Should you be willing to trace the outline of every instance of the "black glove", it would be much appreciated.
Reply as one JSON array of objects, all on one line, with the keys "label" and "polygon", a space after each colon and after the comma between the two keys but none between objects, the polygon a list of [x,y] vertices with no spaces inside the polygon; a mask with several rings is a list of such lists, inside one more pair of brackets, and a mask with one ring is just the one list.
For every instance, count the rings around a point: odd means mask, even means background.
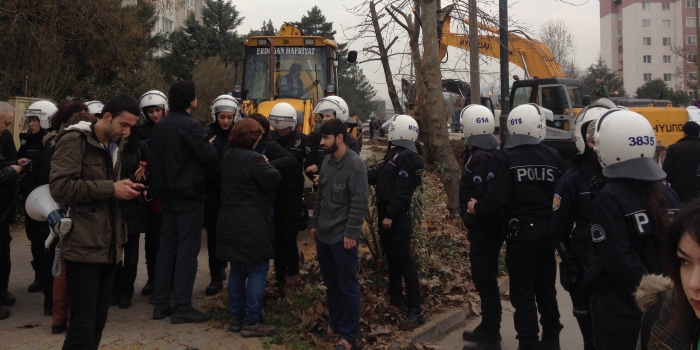
[{"label": "black glove", "polygon": [[562,256],[562,260],[559,265],[560,271],[560,282],[563,288],[567,291],[571,291],[578,280],[580,272],[580,270],[575,258],[570,255]]}]

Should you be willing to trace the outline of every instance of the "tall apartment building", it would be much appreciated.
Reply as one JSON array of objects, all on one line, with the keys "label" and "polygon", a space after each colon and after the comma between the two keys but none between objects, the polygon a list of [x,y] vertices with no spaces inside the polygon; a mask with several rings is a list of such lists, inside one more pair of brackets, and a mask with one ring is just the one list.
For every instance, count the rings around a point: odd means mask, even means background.
[{"label": "tall apartment building", "polygon": [[[159,10],[158,18],[152,31],[152,35],[162,32],[167,33],[171,33],[176,29],[184,25],[185,20],[190,16],[194,15],[195,19],[201,23],[201,13],[203,0],[156,0],[156,5]],[[143,1],[150,2],[154,0],[122,0],[122,6],[136,5],[138,3]]]},{"label": "tall apartment building", "polygon": [[698,0],[675,0],[652,1],[630,0],[600,0],[600,53],[606,64],[624,80],[624,87],[628,94],[633,95],[637,88],[647,81],[658,78],[664,80],[670,88],[685,90],[690,96],[697,97],[696,91],[688,86],[688,81],[697,82],[697,72],[687,73],[684,68],[690,60],[695,60],[696,56],[682,57],[677,51],[684,48],[689,52],[694,52],[697,44],[695,16],[695,8]]}]

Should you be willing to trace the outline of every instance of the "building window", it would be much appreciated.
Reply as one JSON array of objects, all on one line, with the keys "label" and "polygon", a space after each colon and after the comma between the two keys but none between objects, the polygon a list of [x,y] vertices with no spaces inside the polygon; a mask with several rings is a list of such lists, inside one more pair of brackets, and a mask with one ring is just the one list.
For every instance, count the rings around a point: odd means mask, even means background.
[{"label": "building window", "polygon": [[667,73],[663,75],[663,80],[666,82],[670,82],[672,79],[672,74],[669,74]]},{"label": "building window", "polygon": [[669,55],[663,55],[663,63],[671,63],[671,56]]},{"label": "building window", "polygon": [[642,10],[651,10],[651,3],[649,2],[642,2]]},{"label": "building window", "polygon": [[662,10],[666,11],[670,10],[670,3],[668,2],[663,2],[662,5]]},{"label": "building window", "polygon": [[697,60],[697,54],[689,54],[687,58],[687,61],[690,63],[695,63]]},{"label": "building window", "polygon": [[186,8],[191,11],[194,11],[194,0],[186,0]]},{"label": "building window", "polygon": [[692,72],[688,73],[688,80],[698,81],[696,80],[698,80],[698,76],[697,72]]},{"label": "building window", "polygon": [[686,8],[695,8],[695,7],[697,0],[686,0]]},{"label": "building window", "polygon": [[696,27],[696,18],[694,17],[687,17],[686,20],[686,27]]},{"label": "building window", "polygon": [[647,28],[651,27],[651,20],[649,19],[644,19],[642,20],[643,22],[642,27]]},{"label": "building window", "polygon": [[647,82],[652,80],[651,75],[652,77],[651,73],[644,73],[643,76],[643,81]]},{"label": "building window", "polygon": [[666,28],[670,28],[671,26],[671,20],[662,20],[662,27]]},{"label": "building window", "polygon": [[651,55],[644,55],[643,58],[643,63],[651,63]]},{"label": "building window", "polygon": [[694,35],[690,35],[685,38],[687,38],[686,43],[688,45],[697,45],[697,37]]},{"label": "building window", "polygon": [[688,92],[688,96],[692,99],[697,99],[698,95],[697,94],[697,90],[689,90]]},{"label": "building window", "polygon": [[651,38],[649,37],[643,37],[643,45],[646,46],[650,46],[651,44]]},{"label": "building window", "polygon": [[173,21],[170,20],[164,17],[162,19],[162,32],[167,33],[172,33],[173,31]]},{"label": "building window", "polygon": [[619,45],[618,48],[618,53],[623,53],[623,45]]},{"label": "building window", "polygon": [[671,38],[663,38],[663,46],[671,46]]}]

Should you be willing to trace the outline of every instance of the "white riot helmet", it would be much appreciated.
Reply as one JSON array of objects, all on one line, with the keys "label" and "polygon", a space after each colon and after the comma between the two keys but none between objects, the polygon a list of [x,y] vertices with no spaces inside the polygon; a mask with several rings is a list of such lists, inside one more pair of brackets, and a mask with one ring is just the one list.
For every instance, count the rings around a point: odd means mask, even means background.
[{"label": "white riot helmet", "polygon": [[498,146],[499,140],[494,136],[495,126],[495,119],[490,109],[482,105],[470,104],[461,111],[460,118],[460,124],[462,125],[465,138],[465,145],[470,146],[474,146],[479,148],[489,150],[494,149]]},{"label": "white riot helmet", "polygon": [[418,153],[415,144],[419,134],[419,128],[417,122],[413,117],[406,115],[395,115],[383,125],[388,129],[388,141],[395,145],[403,147],[415,153]]},{"label": "white riot helmet", "polygon": [[[584,154],[586,142],[586,137],[588,126],[609,110],[616,108],[616,105],[610,100],[606,98],[599,98],[581,110],[577,115],[574,122],[574,141],[579,153]],[[583,129],[585,124],[586,130]]]},{"label": "white riot helmet", "polygon": [[321,99],[313,110],[312,114],[335,114],[336,118],[344,123],[348,121],[349,117],[349,109],[347,103],[341,97],[335,96],[329,96]]},{"label": "white riot helmet", "polygon": [[510,134],[504,148],[509,148],[524,145],[530,145],[539,144],[545,138],[546,132],[546,119],[545,109],[533,103],[516,106],[509,114],[507,120],[507,127]]},{"label": "white riot helmet", "polygon": [[163,92],[156,90],[152,90],[143,94],[139,99],[139,105],[145,116],[147,116],[146,111],[147,107],[158,107],[162,108],[164,112],[168,110],[168,103],[167,96]]},{"label": "white riot helmet", "polygon": [[38,101],[31,104],[25,112],[24,124],[23,124],[21,132],[25,132],[29,129],[30,117],[38,117],[40,124],[41,129],[47,129],[51,126],[49,121],[58,109],[52,102],[48,101]]},{"label": "white riot helmet", "polygon": [[99,117],[102,115],[102,111],[104,107],[104,104],[100,101],[94,100],[92,101],[86,102],[85,104],[88,108],[88,112],[93,115],[97,117]]},{"label": "white riot helmet", "polygon": [[212,103],[211,108],[212,121],[216,123],[217,113],[224,111],[228,111],[232,112],[235,120],[239,116],[240,110],[238,101],[233,97],[227,94],[218,96]]},{"label": "white riot helmet", "polygon": [[603,176],[610,178],[626,178],[647,181],[658,181],[665,178],[666,174],[662,169],[653,159],[656,149],[657,142],[655,132],[649,121],[638,113],[623,109],[612,109],[607,112],[596,121],[594,138],[599,161],[603,168]]},{"label": "white riot helmet", "polygon": [[293,128],[297,126],[297,111],[290,103],[280,102],[275,105],[271,110],[268,118],[271,126],[277,130],[285,129],[291,127]]}]

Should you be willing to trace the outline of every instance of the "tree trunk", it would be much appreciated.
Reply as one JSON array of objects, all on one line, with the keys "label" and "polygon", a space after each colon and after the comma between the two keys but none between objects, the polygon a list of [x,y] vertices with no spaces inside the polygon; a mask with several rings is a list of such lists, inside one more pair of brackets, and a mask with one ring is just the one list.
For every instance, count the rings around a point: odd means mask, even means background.
[{"label": "tree trunk", "polygon": [[[421,65],[422,75],[419,80],[423,84],[423,88],[418,89],[421,112],[426,112],[422,119],[429,121],[421,127],[427,129],[427,139],[430,145],[428,150],[438,167],[447,197],[447,209],[452,216],[459,216],[459,197],[460,167],[452,151],[447,128],[445,112],[442,107],[443,103],[439,49],[437,33],[437,7],[436,0],[420,0],[420,16],[423,38],[423,60]],[[429,108],[431,113],[426,113]]]},{"label": "tree trunk", "polygon": [[387,85],[389,96],[396,114],[404,114],[403,107],[398,95],[394,82],[394,78],[390,69],[388,51],[383,39],[379,22],[379,20],[374,1],[370,1],[369,5],[371,18],[377,43],[377,47],[380,54],[380,61],[381,61]]}]

